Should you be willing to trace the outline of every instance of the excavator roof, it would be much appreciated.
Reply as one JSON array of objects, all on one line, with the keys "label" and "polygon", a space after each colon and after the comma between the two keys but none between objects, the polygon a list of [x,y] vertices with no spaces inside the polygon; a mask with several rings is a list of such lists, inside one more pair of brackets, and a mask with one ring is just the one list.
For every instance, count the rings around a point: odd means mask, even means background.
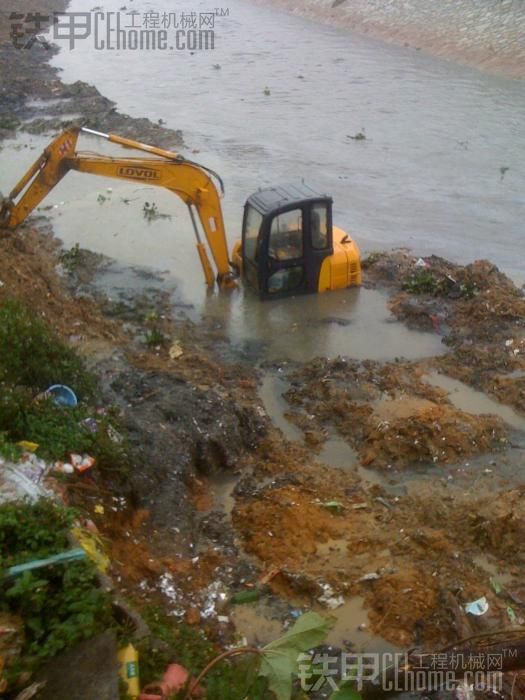
[{"label": "excavator roof", "polygon": [[285,185],[259,190],[251,195],[247,200],[247,204],[253,205],[263,214],[267,214],[279,209],[287,207],[294,204],[300,205],[306,202],[323,200],[331,204],[333,199],[325,194],[317,191],[303,183],[293,185]]}]

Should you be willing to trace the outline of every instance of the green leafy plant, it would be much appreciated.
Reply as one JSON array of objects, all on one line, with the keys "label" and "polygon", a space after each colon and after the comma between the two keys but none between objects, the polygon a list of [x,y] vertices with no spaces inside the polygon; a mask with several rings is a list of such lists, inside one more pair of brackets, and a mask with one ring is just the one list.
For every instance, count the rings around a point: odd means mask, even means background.
[{"label": "green leafy plant", "polygon": [[184,696],[184,700],[190,700],[194,689],[216,665],[225,660],[235,656],[249,654],[254,656],[253,669],[256,679],[262,679],[266,682],[268,690],[275,696],[276,700],[291,700],[293,688],[293,679],[299,671],[299,660],[304,652],[322,642],[333,625],[334,619],[325,618],[312,611],[301,616],[289,631],[280,638],[261,648],[253,647],[242,647],[226,651],[211,661],[191,684]]},{"label": "green leafy plant", "polygon": [[5,433],[0,432],[0,457],[12,462],[18,460],[23,452],[22,448],[10,441],[7,437]]},{"label": "green leafy plant", "polygon": [[81,261],[81,252],[80,247],[77,242],[73,247],[68,250],[64,250],[61,254],[59,259],[65,270],[72,274],[76,270],[79,265]]},{"label": "green leafy plant", "polygon": [[165,335],[159,330],[155,328],[148,330],[145,334],[145,342],[148,347],[156,347],[165,343],[166,339]]},{"label": "green leafy plant", "polygon": [[62,552],[70,548],[68,533],[77,515],[74,510],[56,505],[51,501],[43,499],[33,504],[24,501],[7,503],[0,506],[0,564],[4,571],[0,581],[2,589],[0,609],[21,617],[24,624],[24,642],[21,668],[13,670],[34,669],[43,660],[99,632],[113,624],[109,597],[98,588],[95,567],[88,559],[45,567],[32,571],[27,571],[16,577],[5,577],[7,567],[51,556]]},{"label": "green leafy plant", "polygon": [[9,300],[0,305],[0,380],[13,385],[22,385],[39,389],[45,389],[55,383],[67,384],[80,396],[92,394],[95,383],[93,377],[87,372],[80,357],[53,333],[47,324],[16,300]]},{"label": "green leafy plant", "polygon": [[427,270],[420,270],[404,280],[402,284],[402,289],[413,294],[438,294],[443,286],[443,283],[439,281],[431,271]]}]

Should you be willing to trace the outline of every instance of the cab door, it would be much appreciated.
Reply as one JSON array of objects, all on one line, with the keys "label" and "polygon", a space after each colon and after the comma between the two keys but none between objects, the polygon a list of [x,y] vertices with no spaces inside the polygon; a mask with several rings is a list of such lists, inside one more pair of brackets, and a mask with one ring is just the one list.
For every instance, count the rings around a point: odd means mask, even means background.
[{"label": "cab door", "polygon": [[306,292],[306,284],[305,251],[306,247],[304,219],[304,212],[301,206],[271,215],[266,230],[265,250],[266,254],[266,264],[263,263],[263,274],[264,280],[262,288],[265,298],[276,298]]},{"label": "cab door", "polygon": [[324,259],[333,253],[331,210],[328,202],[324,201],[303,203],[291,209],[277,213],[271,219],[267,234],[267,274],[264,286],[265,298],[281,297],[304,293],[318,293],[320,271]]},{"label": "cab door", "polygon": [[242,254],[243,276],[247,284],[255,291],[260,292],[262,288],[263,281],[260,276],[262,252],[264,245],[264,217],[257,209],[249,204],[245,204],[242,237]]}]

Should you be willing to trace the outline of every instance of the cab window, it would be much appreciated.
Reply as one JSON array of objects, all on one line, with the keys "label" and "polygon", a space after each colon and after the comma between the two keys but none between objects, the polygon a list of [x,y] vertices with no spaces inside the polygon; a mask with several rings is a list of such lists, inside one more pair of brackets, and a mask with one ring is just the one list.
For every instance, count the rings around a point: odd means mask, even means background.
[{"label": "cab window", "polygon": [[288,260],[302,258],[303,254],[303,234],[302,209],[295,209],[278,215],[273,218],[271,226],[269,244],[269,256],[278,261]]},{"label": "cab window", "polygon": [[249,206],[247,210],[245,221],[244,242],[244,252],[245,258],[255,263],[257,261],[258,253],[258,238],[263,218],[261,214],[256,209],[251,206]]},{"label": "cab window", "polygon": [[317,204],[311,208],[311,240],[312,248],[316,250],[324,249],[328,247],[328,224],[327,207],[323,204]]}]

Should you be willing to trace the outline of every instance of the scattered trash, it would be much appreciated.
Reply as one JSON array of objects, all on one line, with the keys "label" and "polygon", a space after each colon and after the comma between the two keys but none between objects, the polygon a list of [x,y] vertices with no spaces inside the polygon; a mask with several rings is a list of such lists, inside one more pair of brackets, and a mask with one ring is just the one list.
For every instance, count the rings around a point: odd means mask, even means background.
[{"label": "scattered trash", "polygon": [[99,429],[99,425],[97,420],[93,418],[89,417],[84,419],[79,424],[93,434],[97,433]]},{"label": "scattered trash", "polygon": [[343,596],[336,596],[332,588],[329,584],[321,584],[321,588],[323,589],[324,593],[317,598],[318,602],[319,602],[328,608],[333,610],[338,608],[344,605],[345,601]]},{"label": "scattered trash", "polygon": [[516,625],[517,623],[517,617],[515,612],[511,606],[507,606],[506,610],[509,620],[512,625]]},{"label": "scattered trash", "polygon": [[106,574],[110,565],[110,561],[104,550],[103,544],[99,536],[94,532],[88,529],[79,526],[72,529],[72,534],[89,558],[102,573]]},{"label": "scattered trash", "polygon": [[374,500],[382,505],[388,509],[392,509],[393,505],[386,499],[382,497],[378,496]]},{"label": "scattered trash", "polygon": [[[139,700],[163,700],[163,698],[172,697],[177,694],[192,681],[189,673],[186,668],[178,664],[170,664],[167,669],[161,681],[146,685],[139,696]],[[192,689],[191,696],[198,697],[202,695],[203,691],[199,685]]]},{"label": "scattered trash", "polygon": [[46,462],[40,459],[32,452],[27,452],[22,456],[22,460],[15,465],[19,473],[24,475],[29,480],[35,484],[39,484],[49,467]]},{"label": "scattered trash", "polygon": [[38,443],[33,442],[24,440],[17,442],[16,444],[23,449],[28,452],[35,453],[39,446]]},{"label": "scattered trash", "polygon": [[354,140],[360,141],[361,140],[366,140],[365,128],[364,130],[364,127],[362,131],[358,132],[354,135],[347,135],[347,138]]},{"label": "scattered trash", "polygon": [[182,356],[184,353],[179,341],[175,341],[171,346],[169,350],[169,356],[171,360],[175,360]]},{"label": "scattered trash", "polygon": [[100,515],[104,515],[105,511],[104,506],[100,504],[96,504],[98,505],[95,505],[94,510],[95,513]]},{"label": "scattered trash", "polygon": [[120,665],[119,672],[120,677],[126,686],[128,697],[137,698],[140,693],[138,656],[138,652],[131,643],[126,646],[118,650],[117,657]]},{"label": "scattered trash", "polygon": [[492,578],[490,578],[490,582],[493,589],[496,594],[498,595],[502,592],[503,588],[502,587],[496,579]]},{"label": "scattered trash", "polygon": [[121,444],[123,442],[123,438],[121,434],[110,425],[107,428],[107,434],[111,441],[117,444]]},{"label": "scattered trash", "polygon": [[267,585],[272,579],[280,573],[281,569],[278,567],[273,567],[267,572],[261,576],[258,580],[258,584],[261,586]]},{"label": "scattered trash", "polygon": [[57,461],[54,465],[53,472],[57,473],[70,474],[74,473],[74,467],[70,463]]},{"label": "scattered trash", "polygon": [[489,605],[487,600],[485,596],[464,605],[465,612],[476,616],[481,616],[485,614],[489,609]]},{"label": "scattered trash", "polygon": [[95,458],[92,457],[86,454],[78,454],[72,453],[70,456],[70,460],[72,465],[76,470],[77,472],[82,473],[88,470],[93,467],[96,462]]},{"label": "scattered trash", "polygon": [[424,268],[429,267],[429,265],[424,259],[420,257],[420,259],[419,257],[415,263],[415,266],[418,267]]},{"label": "scattered trash", "polygon": [[357,582],[364,582],[377,580],[381,578],[379,574],[375,572],[373,572],[366,574],[357,580],[359,581]]},{"label": "scattered trash", "polygon": [[77,398],[73,390],[69,386],[56,384],[49,387],[45,392],[46,396],[51,396],[55,404],[55,405],[63,407],[75,407],[79,404]]},{"label": "scattered trash", "polygon": [[25,572],[46,567],[51,565],[64,564],[86,558],[86,553],[83,548],[79,547],[49,557],[45,559],[35,560],[11,567],[7,569],[6,577],[15,577]]},{"label": "scattered trash", "polygon": [[324,508],[332,512],[336,513],[340,513],[344,510],[344,506],[341,502],[334,500],[332,501],[328,501],[321,504]]},{"label": "scattered trash", "polygon": [[232,595],[230,602],[233,604],[242,604],[254,602],[260,599],[261,593],[259,589],[254,589],[246,591],[241,591]]}]

